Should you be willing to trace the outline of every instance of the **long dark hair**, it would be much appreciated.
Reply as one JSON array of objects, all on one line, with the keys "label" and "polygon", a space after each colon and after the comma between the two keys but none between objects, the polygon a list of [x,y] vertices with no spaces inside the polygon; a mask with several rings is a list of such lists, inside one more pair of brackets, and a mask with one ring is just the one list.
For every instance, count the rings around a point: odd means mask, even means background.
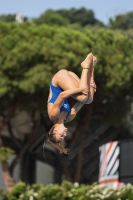
[{"label": "long dark hair", "polygon": [[55,124],[50,130],[47,135],[47,141],[55,148],[62,154],[62,153],[67,154],[68,154],[68,148],[67,150],[64,146],[64,142],[63,144],[62,140],[57,140],[55,136],[55,133],[53,131],[55,127]]}]

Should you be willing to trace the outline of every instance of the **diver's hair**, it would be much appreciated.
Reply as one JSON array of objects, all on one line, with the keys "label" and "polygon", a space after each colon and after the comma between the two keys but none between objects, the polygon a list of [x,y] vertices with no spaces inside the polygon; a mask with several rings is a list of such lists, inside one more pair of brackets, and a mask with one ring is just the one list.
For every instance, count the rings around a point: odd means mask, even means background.
[{"label": "diver's hair", "polygon": [[55,148],[61,153],[59,154],[65,153],[63,154],[68,154],[68,149],[65,149],[64,144],[61,139],[60,141],[56,140],[55,133],[53,133],[53,131],[55,127],[55,124],[50,130],[47,135],[47,141]]}]

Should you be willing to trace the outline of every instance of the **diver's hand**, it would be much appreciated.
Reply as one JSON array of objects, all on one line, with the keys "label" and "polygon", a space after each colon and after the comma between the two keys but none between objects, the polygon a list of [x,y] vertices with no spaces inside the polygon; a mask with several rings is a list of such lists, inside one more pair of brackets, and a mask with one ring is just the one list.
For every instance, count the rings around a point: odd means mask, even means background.
[{"label": "diver's hand", "polygon": [[89,85],[94,89],[94,92],[96,92],[97,85],[96,87],[95,81]]},{"label": "diver's hand", "polygon": [[87,86],[82,86],[81,88],[81,92],[86,95],[87,95],[89,91],[89,87]]}]

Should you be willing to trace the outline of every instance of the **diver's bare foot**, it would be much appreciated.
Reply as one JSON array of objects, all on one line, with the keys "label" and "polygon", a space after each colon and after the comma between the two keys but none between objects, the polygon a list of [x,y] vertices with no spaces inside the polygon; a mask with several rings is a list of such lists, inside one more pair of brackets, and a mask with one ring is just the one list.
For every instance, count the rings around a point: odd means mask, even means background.
[{"label": "diver's bare foot", "polygon": [[94,55],[93,58],[93,66],[94,68],[97,62],[97,59]]},{"label": "diver's bare foot", "polygon": [[93,61],[93,54],[91,53],[89,53],[86,58],[81,64],[81,67],[84,69],[89,69]]}]

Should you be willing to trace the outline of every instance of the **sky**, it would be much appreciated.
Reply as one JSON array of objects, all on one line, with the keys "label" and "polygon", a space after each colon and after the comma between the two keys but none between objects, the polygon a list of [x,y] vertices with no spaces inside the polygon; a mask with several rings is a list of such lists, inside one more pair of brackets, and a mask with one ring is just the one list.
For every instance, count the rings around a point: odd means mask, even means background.
[{"label": "sky", "polygon": [[119,14],[125,14],[125,13],[133,11],[133,0],[0,0],[0,15],[5,14],[14,14],[18,12],[21,12],[25,17],[32,18],[37,17],[48,9],[51,9],[55,10],[62,9],[79,8],[84,7],[87,9],[92,9],[94,13],[96,18],[104,23],[104,24],[108,24],[109,18],[113,18],[115,16]]}]

